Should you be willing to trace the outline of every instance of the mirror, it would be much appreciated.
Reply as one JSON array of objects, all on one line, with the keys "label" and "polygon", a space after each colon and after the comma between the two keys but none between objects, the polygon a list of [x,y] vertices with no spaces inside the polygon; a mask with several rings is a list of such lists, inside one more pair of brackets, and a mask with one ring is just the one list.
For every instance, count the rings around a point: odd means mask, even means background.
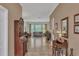
[{"label": "mirror", "polygon": [[67,17],[61,20],[61,27],[62,37],[68,38],[68,17]]}]

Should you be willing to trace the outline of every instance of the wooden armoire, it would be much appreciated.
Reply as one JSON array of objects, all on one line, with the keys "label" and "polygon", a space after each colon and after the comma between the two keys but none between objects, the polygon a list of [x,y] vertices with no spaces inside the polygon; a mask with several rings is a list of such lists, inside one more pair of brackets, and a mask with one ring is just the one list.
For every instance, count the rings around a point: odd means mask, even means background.
[{"label": "wooden armoire", "polygon": [[[25,55],[26,50],[25,49],[26,49],[25,44],[27,43],[25,42],[26,40],[24,40],[24,38],[21,38],[24,35],[24,22],[23,19],[21,18],[19,20],[16,20],[14,21],[14,45],[15,47],[14,47],[15,52],[14,52],[15,53],[15,56],[22,56]],[[21,38],[21,39],[20,38]]]}]

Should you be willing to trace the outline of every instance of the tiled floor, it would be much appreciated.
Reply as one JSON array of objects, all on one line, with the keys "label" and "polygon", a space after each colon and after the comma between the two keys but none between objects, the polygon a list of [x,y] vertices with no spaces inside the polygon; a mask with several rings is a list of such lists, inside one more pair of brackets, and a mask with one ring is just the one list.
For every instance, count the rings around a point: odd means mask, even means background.
[{"label": "tiled floor", "polygon": [[52,54],[51,48],[50,48],[48,43],[46,43],[46,41],[45,37],[40,37],[36,38],[35,36],[35,38],[33,37],[29,39],[28,42],[28,53],[27,51],[26,56],[51,56]]}]

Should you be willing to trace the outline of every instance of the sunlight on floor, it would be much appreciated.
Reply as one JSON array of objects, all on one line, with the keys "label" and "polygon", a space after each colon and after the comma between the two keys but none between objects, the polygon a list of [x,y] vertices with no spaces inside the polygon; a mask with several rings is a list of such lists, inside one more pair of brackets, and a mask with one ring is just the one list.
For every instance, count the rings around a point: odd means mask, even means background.
[{"label": "sunlight on floor", "polygon": [[36,37],[38,38],[34,37],[36,38],[33,37],[32,38],[28,40],[28,53],[27,51],[26,56],[51,56],[52,54],[51,48],[50,48],[48,43],[46,41],[45,37]]}]

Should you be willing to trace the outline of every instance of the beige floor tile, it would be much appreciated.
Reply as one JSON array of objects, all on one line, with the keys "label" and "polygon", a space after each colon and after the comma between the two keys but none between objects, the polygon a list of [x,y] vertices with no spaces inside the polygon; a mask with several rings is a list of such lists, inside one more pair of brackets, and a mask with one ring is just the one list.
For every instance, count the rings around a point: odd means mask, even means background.
[{"label": "beige floor tile", "polygon": [[28,51],[25,56],[51,56],[52,55],[52,51],[50,47],[49,49],[49,45],[50,44],[46,43],[46,39],[44,37],[38,38],[33,38],[33,37],[29,39],[28,42]]}]

